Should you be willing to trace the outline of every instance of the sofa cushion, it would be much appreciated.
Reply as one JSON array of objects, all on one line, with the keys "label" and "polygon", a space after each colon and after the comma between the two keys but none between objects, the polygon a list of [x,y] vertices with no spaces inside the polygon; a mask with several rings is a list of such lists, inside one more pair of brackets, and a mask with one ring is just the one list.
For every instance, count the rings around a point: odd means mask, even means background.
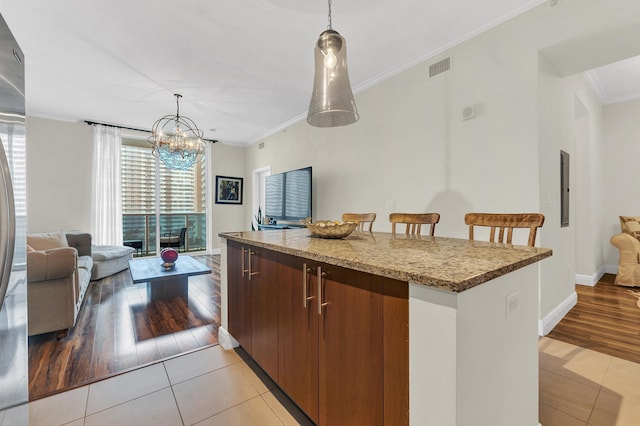
[{"label": "sofa cushion", "polygon": [[133,253],[136,250],[127,246],[92,246],[92,255],[94,262],[91,277],[92,280],[97,280],[124,270],[129,269],[128,261],[133,258]]},{"label": "sofa cushion", "polygon": [[65,233],[66,238],[69,246],[76,248],[79,256],[91,256],[92,254],[91,250],[92,238],[91,234],[78,231],[70,231]]},{"label": "sofa cushion", "polygon": [[629,234],[640,240],[640,217],[619,216],[620,223],[621,227],[621,231]]},{"label": "sofa cushion", "polygon": [[92,256],[94,261],[102,261],[114,259],[122,257],[126,257],[132,254],[136,250],[132,248],[127,246],[108,246],[105,245],[101,246],[92,246]]},{"label": "sofa cushion", "polygon": [[41,251],[42,250],[46,250],[63,247],[69,247],[66,236],[63,232],[57,232],[53,233],[35,233],[27,234],[27,244],[35,250]]},{"label": "sofa cushion", "polygon": [[27,280],[29,283],[49,280],[59,279],[71,276],[74,272],[76,268],[76,250],[69,247],[60,248],[41,251],[32,251],[27,254]]},{"label": "sofa cushion", "polygon": [[91,272],[93,265],[93,261],[92,257],[88,256],[79,256],[78,259],[78,268]]}]

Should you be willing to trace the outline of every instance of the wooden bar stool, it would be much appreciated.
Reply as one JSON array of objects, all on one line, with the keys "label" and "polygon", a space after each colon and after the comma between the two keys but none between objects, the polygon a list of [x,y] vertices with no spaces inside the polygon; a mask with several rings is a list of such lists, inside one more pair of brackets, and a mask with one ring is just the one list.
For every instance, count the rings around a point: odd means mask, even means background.
[{"label": "wooden bar stool", "polygon": [[[512,236],[514,228],[528,228],[529,232],[528,245],[534,247],[538,227],[542,227],[545,219],[544,215],[537,213],[503,214],[487,213],[467,213],[465,216],[465,224],[469,225],[469,240],[474,240],[474,226],[481,226],[490,227],[490,236],[489,241],[494,242],[512,244]],[[498,230],[498,237],[496,241],[496,230]]]},{"label": "wooden bar stool", "polygon": [[439,213],[391,213],[389,216],[389,220],[392,225],[392,234],[396,234],[396,223],[406,224],[405,235],[419,235],[421,231],[421,225],[426,224],[430,224],[430,236],[434,236],[435,226],[439,221],[440,217]]},{"label": "wooden bar stool", "polygon": [[356,222],[358,224],[356,230],[359,231],[364,231],[364,227],[368,222],[368,231],[371,232],[373,223],[376,218],[376,213],[365,213],[361,214],[353,213],[344,213],[342,216],[342,221]]}]

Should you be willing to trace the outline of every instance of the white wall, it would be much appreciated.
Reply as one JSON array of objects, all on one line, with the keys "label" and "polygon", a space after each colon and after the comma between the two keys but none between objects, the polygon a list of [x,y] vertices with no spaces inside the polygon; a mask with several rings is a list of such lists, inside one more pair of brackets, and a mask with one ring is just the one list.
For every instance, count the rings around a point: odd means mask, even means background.
[{"label": "white wall", "polygon": [[52,232],[62,230],[75,230],[90,231],[91,196],[91,173],[93,132],[91,127],[84,123],[71,123],[28,116],[26,125],[27,143],[27,232]]},{"label": "white wall", "polygon": [[[603,203],[601,169],[598,165],[599,153],[602,142],[602,108],[581,74],[563,78],[557,75],[552,65],[541,55],[539,65],[539,108],[541,212],[546,215],[544,229],[554,231],[542,233],[541,244],[554,249],[554,256],[546,261],[542,269],[540,286],[541,302],[541,319],[572,295],[577,276],[585,280],[597,280],[605,267],[600,248],[600,210]],[[568,227],[560,227],[560,149],[570,154],[570,218]]]},{"label": "white wall", "polygon": [[[251,200],[251,193],[248,189],[248,184],[251,179],[247,178],[247,174],[244,169],[244,149],[227,145],[221,143],[217,143],[212,146],[210,162],[212,192],[210,206],[212,206],[212,229],[210,233],[210,240],[212,249],[218,249],[225,243],[217,236],[221,232],[251,230],[251,224],[250,220],[245,220],[246,215],[245,212],[250,210]],[[237,177],[243,177],[244,188],[242,205],[219,204],[215,204],[215,175]]]},{"label": "white wall", "polygon": [[[512,212],[541,211],[548,217],[538,240],[538,245],[552,248],[555,256],[541,263],[540,287],[540,319],[573,296],[576,268],[576,244],[586,244],[584,261],[579,266],[587,275],[602,269],[601,235],[597,235],[602,213],[594,212],[579,221],[575,220],[580,211],[596,208],[601,202],[597,175],[583,169],[598,164],[601,119],[583,80],[576,77],[565,79],[556,70],[555,65],[539,59],[539,51],[550,46],[615,27],[620,22],[640,21],[640,5],[634,0],[616,0],[613,8],[611,2],[565,0],[553,9],[546,3],[367,90],[355,94],[361,121],[343,128],[316,129],[301,121],[265,139],[262,151],[257,144],[247,148],[246,172],[270,165],[273,173],[309,165],[314,169],[314,219],[337,219],[345,211],[374,211],[379,215],[373,230],[389,231],[388,213],[392,211],[438,211],[442,216],[435,235],[467,237],[463,214],[470,211]],[[572,227],[559,227],[559,149],[572,152],[572,162],[580,158],[580,178],[590,175],[591,181],[581,182],[580,189],[589,188],[578,200],[572,195]],[[580,99],[590,114],[589,122],[581,124],[584,150],[576,151],[576,99]],[[450,54],[454,69],[429,80],[428,65]],[[463,107],[476,104],[478,114],[473,120],[461,121]],[[596,234],[584,239],[584,231]],[[580,227],[580,237],[576,233],[577,223]]]},{"label": "white wall", "polygon": [[609,243],[609,238],[620,231],[618,216],[640,216],[640,170],[636,160],[640,154],[640,100],[604,106],[604,146],[602,160],[599,165],[604,171],[604,180],[606,187],[603,207],[602,234],[601,249],[604,253],[605,263],[608,268],[617,268],[619,257],[618,250]]},{"label": "white wall", "polygon": [[[90,230],[92,178],[93,132],[92,127],[83,122],[71,123],[35,117],[27,117],[27,198],[28,232],[47,232],[76,229],[86,231]],[[221,243],[217,233],[224,231],[250,229],[250,222],[245,222],[245,208],[250,202],[250,193],[245,191],[243,204],[239,206],[215,204],[213,197],[210,202],[212,209],[212,228],[209,234],[212,249],[220,248]],[[212,146],[211,167],[211,183],[215,186],[215,175],[244,177],[244,149],[217,143]]]}]

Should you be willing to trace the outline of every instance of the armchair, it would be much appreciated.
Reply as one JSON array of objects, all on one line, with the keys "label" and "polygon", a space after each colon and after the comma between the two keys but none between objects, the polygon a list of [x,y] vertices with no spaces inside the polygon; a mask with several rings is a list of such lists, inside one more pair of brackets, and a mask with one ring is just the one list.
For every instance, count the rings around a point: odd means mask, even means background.
[{"label": "armchair", "polygon": [[28,320],[29,336],[54,331],[59,331],[61,335],[66,334],[66,330],[74,326],[83,301],[85,292],[89,284],[93,262],[91,256],[91,235],[84,233],[43,233],[27,235],[27,278]]},{"label": "armchair", "polygon": [[615,279],[615,284],[625,286],[640,286],[640,217],[633,217],[619,216],[621,228],[621,232],[611,237],[610,241],[612,245],[618,248],[620,256],[619,261],[618,272]]},{"label": "armchair", "polygon": [[184,227],[180,229],[179,233],[172,233],[171,235],[167,236],[160,237],[160,248],[170,247],[175,248],[181,249],[179,248],[185,249],[185,243],[187,227]]}]

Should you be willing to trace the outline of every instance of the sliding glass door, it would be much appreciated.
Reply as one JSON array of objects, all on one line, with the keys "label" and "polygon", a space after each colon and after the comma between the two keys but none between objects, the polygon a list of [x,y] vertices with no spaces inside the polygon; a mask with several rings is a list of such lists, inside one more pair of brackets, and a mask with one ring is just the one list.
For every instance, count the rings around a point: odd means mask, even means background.
[{"label": "sliding glass door", "polygon": [[155,255],[158,249],[167,246],[175,247],[180,251],[203,251],[207,249],[206,214],[207,204],[206,193],[206,156],[202,156],[190,170],[178,170],[168,169],[153,157],[151,147],[145,140],[127,139],[123,138],[123,143],[121,156],[123,221],[123,238],[126,245],[141,246],[142,253],[146,255]]}]

